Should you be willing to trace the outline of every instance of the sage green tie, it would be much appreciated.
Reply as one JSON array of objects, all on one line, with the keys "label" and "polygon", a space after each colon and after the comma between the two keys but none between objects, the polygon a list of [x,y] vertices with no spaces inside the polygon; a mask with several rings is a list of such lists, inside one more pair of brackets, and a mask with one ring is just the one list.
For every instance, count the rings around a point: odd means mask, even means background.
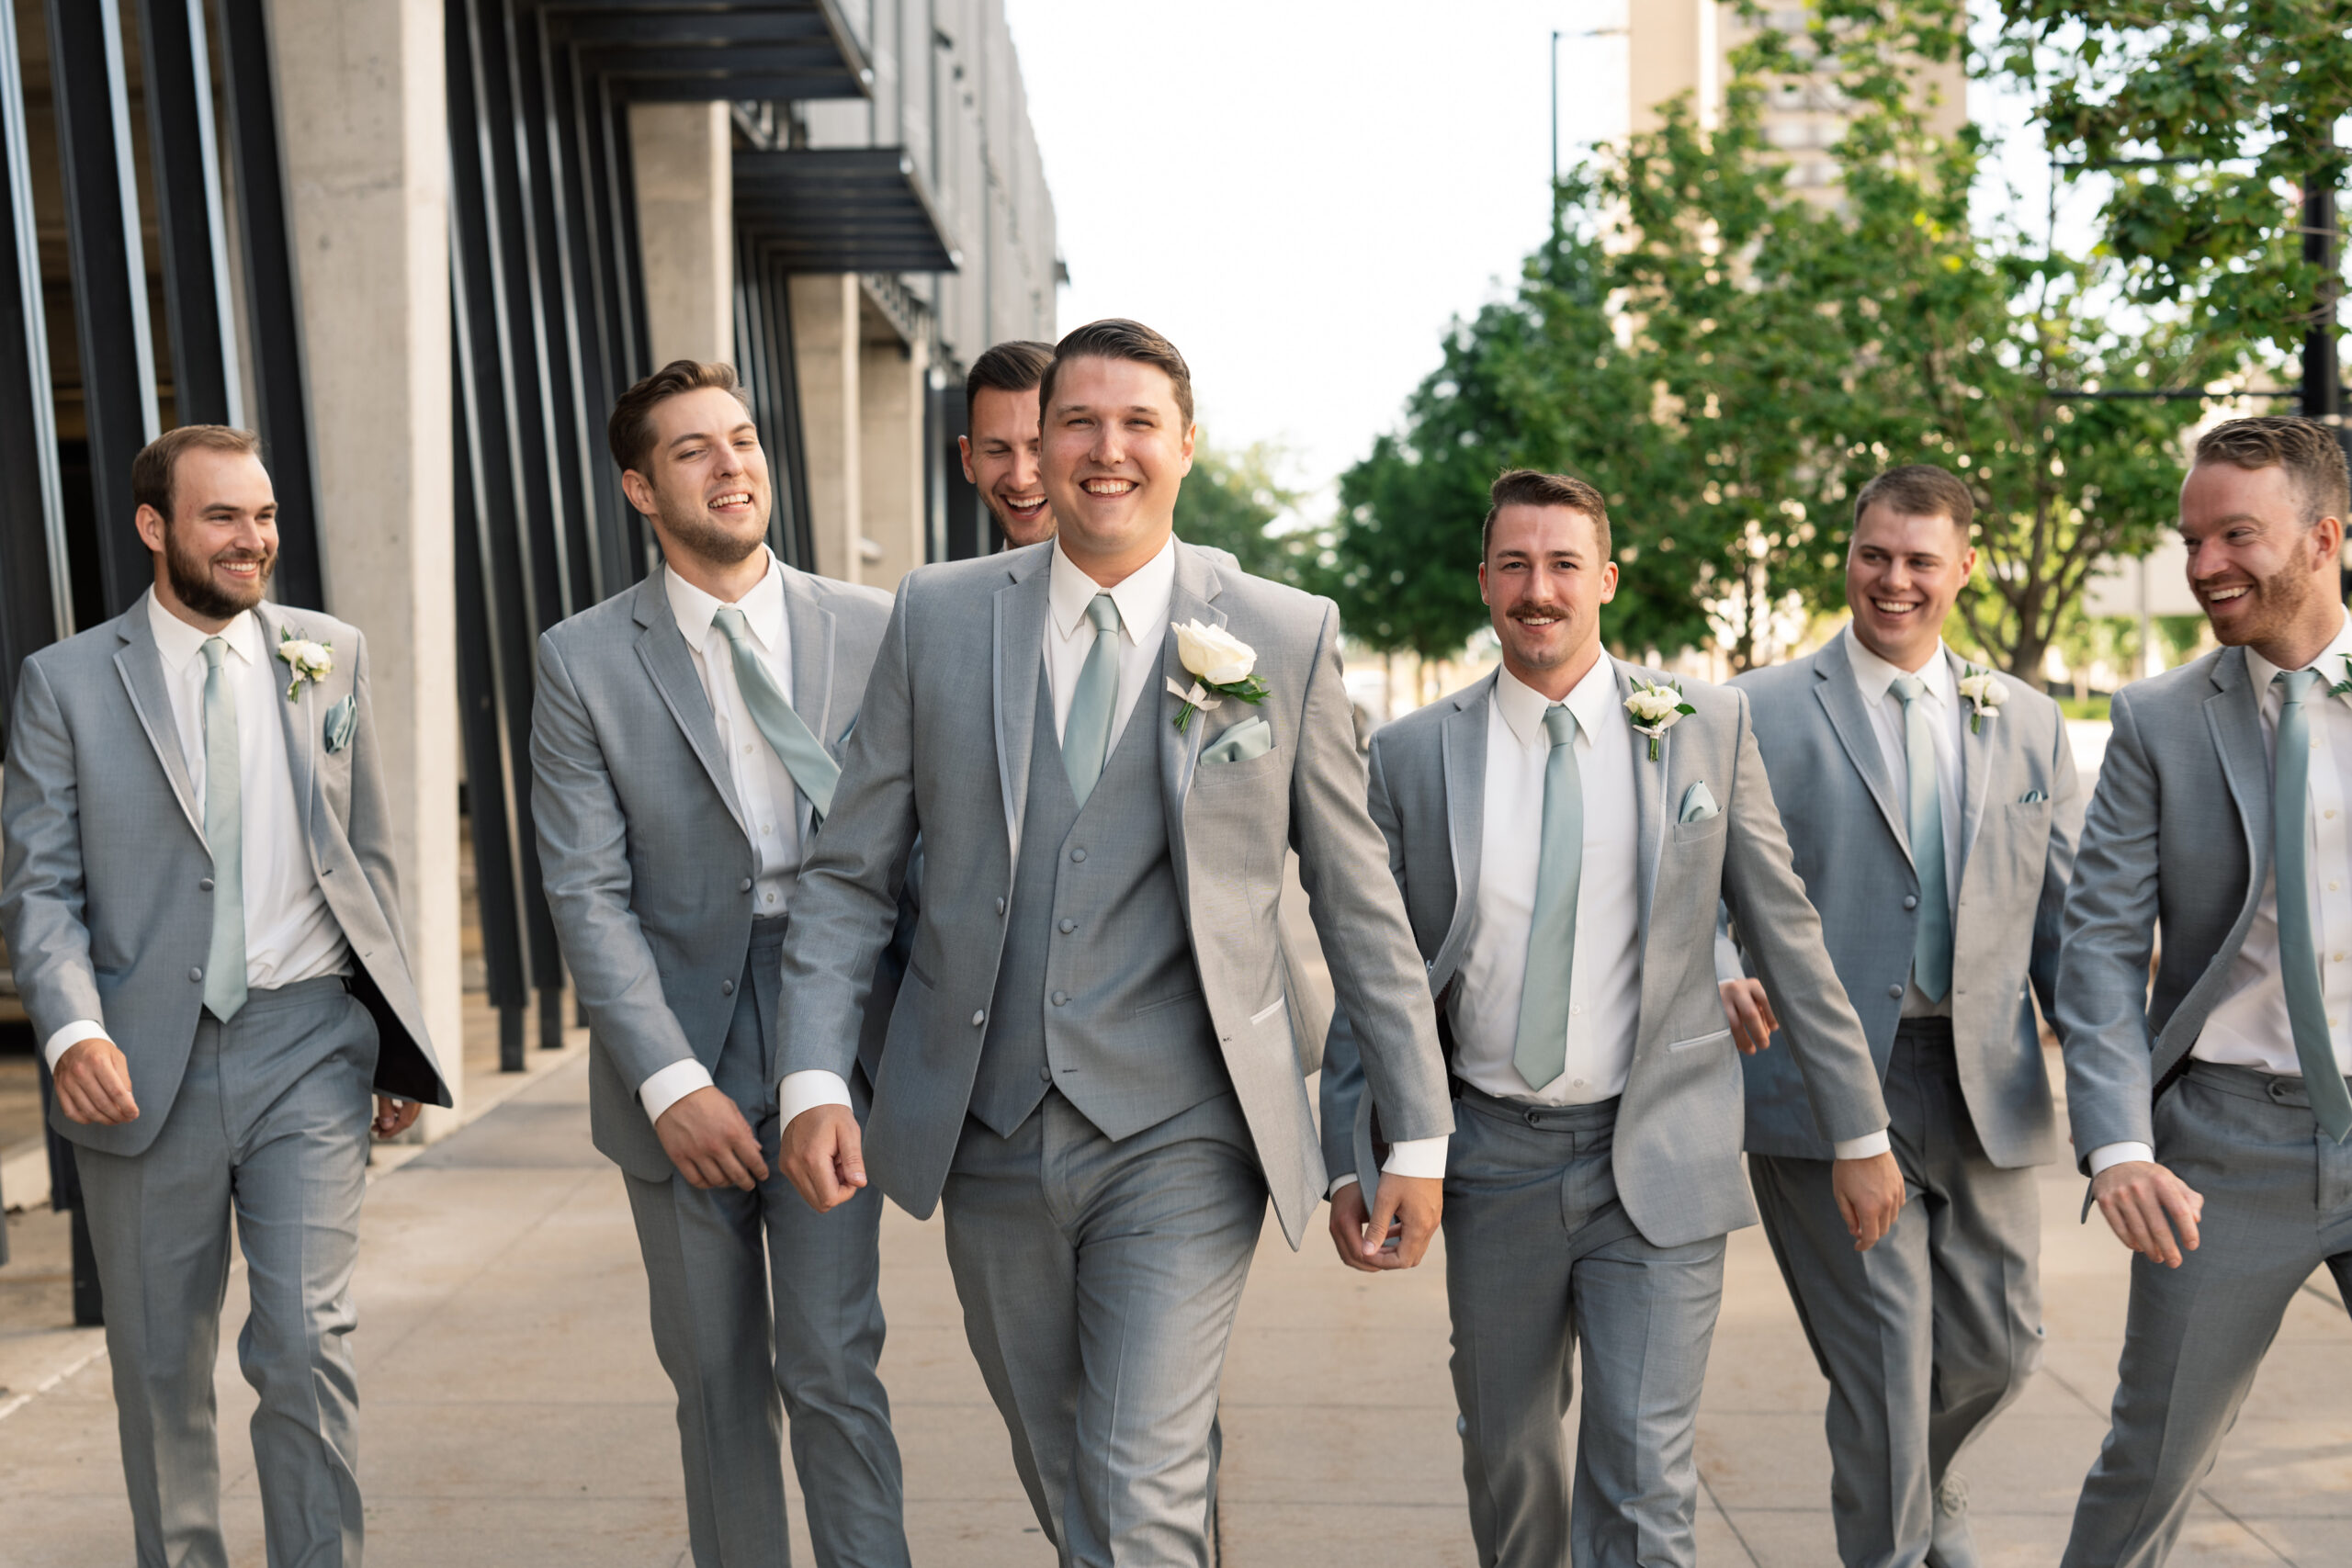
[{"label": "sage green tie", "polygon": [[2308,779],[2312,747],[2307,697],[2322,678],[2317,671],[2279,671],[2274,681],[2282,690],[2282,705],[2276,732],[2274,775],[2274,851],[2276,906],[2281,975],[2292,1036],[2312,1110],[2320,1127],[2341,1145],[2352,1132],[2352,1098],[2337,1062],[2327,1019],[2312,925],[2307,851]]},{"label": "sage green tie", "polygon": [[1082,809],[1105,766],[1116,699],[1119,670],[1118,634],[1121,621],[1115,604],[1108,593],[1097,593],[1089,604],[1086,614],[1095,629],[1095,637],[1078,678],[1064,729],[1062,749],[1068,777],[1079,805]]},{"label": "sage green tie", "polygon": [[725,604],[715,613],[713,622],[729,644],[740,695],[763,738],[820,819],[829,813],[841,770],[777,686],[751,639],[748,623],[741,608]]},{"label": "sage green tie", "polygon": [[1907,781],[1907,829],[1919,889],[1918,922],[1915,933],[1913,981],[1930,1002],[1940,1001],[1950,989],[1953,946],[1953,933],[1939,773],[1933,730],[1934,716],[1922,699],[1927,689],[1923,679],[1908,674],[1896,677],[1891,686],[1903,702]]},{"label": "sage green tie", "polygon": [[241,759],[234,691],[223,664],[230,649],[222,637],[213,635],[201,645],[207,669],[202,698],[202,721],[205,753],[204,831],[213,861],[213,919],[202,992],[205,1008],[224,1023],[232,1018],[248,998],[246,936],[243,898]]},{"label": "sage green tie", "polygon": [[1563,1075],[1566,1064],[1575,932],[1580,879],[1584,816],[1580,774],[1573,745],[1578,724],[1566,705],[1555,704],[1544,713],[1548,739],[1537,876],[1513,1055],[1514,1066],[1530,1088],[1541,1090]]}]

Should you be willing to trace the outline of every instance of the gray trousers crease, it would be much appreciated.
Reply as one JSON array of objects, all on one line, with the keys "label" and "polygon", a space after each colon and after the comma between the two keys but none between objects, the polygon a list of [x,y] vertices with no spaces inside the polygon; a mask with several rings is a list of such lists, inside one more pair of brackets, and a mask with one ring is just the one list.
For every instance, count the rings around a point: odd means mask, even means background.
[{"label": "gray trousers crease", "polygon": [[2301,1077],[2278,1077],[2243,1067],[2198,1062],[2154,1106],[2155,1158],[2203,1197],[2199,1245],[2175,1270],[2134,1256],[2127,1325],[2109,1434],[2079,1495],[2064,1568],[2154,1568],[2165,1561],[2273,1341],[2297,1289],[2324,1264],[2352,1310],[2352,1145],[2338,1145],[2317,1129]]},{"label": "gray trousers crease", "polygon": [[812,1212],[779,1171],[775,1084],[767,1042],[780,987],[781,920],[756,926],[730,1029],[712,1077],[754,1128],[772,1175],[754,1190],[695,1189],[680,1176],[653,1183],[624,1176],[649,1280],[652,1332],[658,1356],[675,1386],[691,1550],[696,1568],[781,1568],[791,1560],[782,1468],[785,1427],[820,1568],[906,1568],[901,1461],[877,1365],[887,1332],[878,1293],[880,1193],[872,1187],[825,1215]]},{"label": "gray trousers crease", "polygon": [[365,1524],[356,1476],[356,1379],[347,1337],[356,1322],[349,1288],[356,1264],[378,1039],[374,1020],[337,978],[254,991],[229,1024],[202,1016],[184,1078],[153,1143],[138,1156],[75,1151],[102,1289],[125,1474],[140,1568],[226,1568],[229,1559],[220,1529],[214,1359],[229,1271],[232,1222],[248,1269],[249,1314],[237,1340],[240,1369],[260,1398],[250,1426],[270,1568],[357,1568]]},{"label": "gray trousers crease", "polygon": [[1885,1083],[1891,1142],[1906,1183],[1907,1201],[1894,1227],[1867,1253],[1857,1253],[1836,1202],[1829,1161],[1750,1156],[1749,1175],[1764,1227],[1830,1393],[1825,1421],[1832,1460],[1832,1508],[1840,1560],[1847,1568],[1971,1568],[1978,1562],[1963,1509],[1939,1511],[1937,1499],[1956,1456],[1986,1423],[2014,1401],[2041,1363],[2044,1341],[2039,1288],[2040,1204],[2035,1169],[1996,1168],[1985,1156],[1963,1100],[1946,1020],[1905,1021],[1895,1038]]},{"label": "gray trousers crease", "polygon": [[[1616,1102],[1534,1109],[1464,1091],[1450,1149],[1443,1216],[1453,1358],[1471,1523],[1481,1568],[1688,1568],[1695,1562],[1696,1415],[1723,1285],[1724,1237],[1664,1248],[1645,1241],[1619,1202],[1611,1163]],[[1567,1484],[1563,1422],[1572,1401],[1579,1354],[1584,1380],[1572,1493]]]},{"label": "gray trousers crease", "polygon": [[1122,1141],[1108,1139],[1055,1091],[1007,1138],[968,1118],[943,1196],[948,1254],[973,1353],[1009,1430],[1016,1467],[1043,1529],[1072,1568],[1206,1568],[1217,1390],[1236,1313],[1266,1211],[1266,1188],[1236,1098],[1225,1093]]}]

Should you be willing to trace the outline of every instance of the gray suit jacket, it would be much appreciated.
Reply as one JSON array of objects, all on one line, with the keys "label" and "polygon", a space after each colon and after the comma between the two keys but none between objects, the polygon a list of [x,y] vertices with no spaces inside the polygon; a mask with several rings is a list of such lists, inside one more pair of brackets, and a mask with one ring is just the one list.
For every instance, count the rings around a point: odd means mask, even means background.
[{"label": "gray suit jacket", "polygon": [[[2062,713],[2049,697],[2003,675],[2009,698],[1996,716],[1962,732],[1962,852],[1954,931],[1952,1014],[1954,1050],[1968,1111],[1992,1163],[2007,1168],[2045,1163],[2058,1157],[2058,1131],[2028,981],[2049,1016],[2057,971],[2059,919],[2081,823],[2082,798]],[[1746,693],[1797,870],[1818,913],[1838,977],[1860,1017],[1883,1080],[1890,1055],[1911,962],[1918,887],[1908,843],[1905,805],[1852,680],[1849,649],[1842,634],[1810,657],[1741,675],[1731,684]],[[1814,1124],[1792,1054],[1776,1048],[1746,1059],[1749,1152],[1827,1160],[1834,1151]],[[1746,946],[1753,933],[1736,922],[1733,934]],[[1962,664],[1946,651],[1955,682]]]},{"label": "gray suit jacket", "polygon": [[[2230,647],[2117,692],[2111,705],[2112,732],[2089,807],[2064,914],[2055,1021],[2064,1052],[2075,1154],[2086,1174],[2091,1151],[2115,1142],[2154,1143],[2153,1101],[2182,1066],[2224,988],[2271,871],[2272,814],[2269,757],[2243,649]],[[2160,952],[2151,991],[2152,942]]]},{"label": "gray suit jacket", "polygon": [[[1866,1041],[1823,950],[1820,922],[1794,873],[1743,694],[1692,682],[1685,694],[1695,711],[1667,730],[1657,762],[1635,747],[1642,976],[1637,1041],[1614,1132],[1612,1167],[1625,1213],[1655,1246],[1680,1246],[1756,1222],[1741,1168],[1743,1079],[1714,985],[1714,937],[1718,901],[1727,902],[1758,934],[1756,956],[1785,1022],[1815,1120],[1838,1141],[1883,1130],[1888,1120]],[[1476,909],[1482,842],[1486,755],[1493,675],[1374,732],[1370,773],[1372,816],[1388,837],[1391,870],[1402,890],[1432,994],[1443,998],[1456,980]],[[1373,1139],[1351,1135],[1368,1125],[1351,1011],[1343,1003],[1327,1046],[1323,1088],[1326,1157],[1374,1182]],[[1712,818],[1679,822],[1680,803],[1702,782],[1721,807]],[[1418,1135],[1396,1126],[1377,1081],[1370,1093],[1384,1140]],[[1633,676],[1663,681],[1663,674],[1614,660],[1621,695],[1630,695]]]},{"label": "gray suit jacket", "polygon": [[[200,972],[209,952],[212,867],[143,595],[122,615],[29,656],[23,666],[9,737],[0,828],[6,838],[0,908],[17,985],[40,1039],[79,1018],[99,1021],[127,1057],[141,1116],[119,1127],[75,1124],[52,1109],[51,1125],[77,1145],[133,1156],[152,1144],[177,1094],[202,1008]],[[354,990],[375,1017],[379,1033],[378,1089],[444,1107],[450,1103],[407,962],[392,855],[393,831],[374,730],[365,645],[359,630],[318,612],[262,604],[256,612],[266,643],[274,649],[285,626],[334,648],[334,670],[277,705],[319,885],[354,953]],[[348,696],[356,701],[356,730],[341,750],[325,748],[327,714]]]},{"label": "gray suit jacket", "polygon": [[[733,1014],[752,924],[755,863],[713,712],[671,607],[664,567],[639,584],[548,630],[541,638],[532,737],[533,800],[545,892],[591,1032],[592,1135],[601,1151],[643,1180],[665,1180],[674,1170],[635,1094],[652,1073],[691,1058],[714,1067]],[[837,757],[856,714],[889,608],[884,593],[783,568],[795,710]],[[797,792],[794,799],[804,846],[813,845],[811,807]],[[897,977],[887,963],[877,981],[887,995]]]},{"label": "gray suit jacket", "polygon": [[[785,955],[785,983],[796,1004],[783,1018],[783,1069],[847,1071],[874,957],[889,933],[895,889],[918,831],[925,843],[925,899],[876,1079],[865,1153],[882,1190],[920,1216],[934,1207],[965,1122],[1000,963],[1025,797],[1047,618],[1050,543],[984,558],[921,568],[903,580],[828,825],[804,870]],[[1394,885],[1382,873],[1382,842],[1363,811],[1363,777],[1338,657],[1339,624],[1332,605],[1220,565],[1180,542],[1170,618],[1219,624],[1253,647],[1270,695],[1260,708],[1231,703],[1175,731],[1176,697],[1148,687],[1127,722],[1152,727],[1172,859],[1206,1005],[1284,1231],[1295,1247],[1326,1183],[1285,1004],[1275,924],[1287,844],[1300,851],[1303,881],[1339,995],[1363,1024],[1366,1064],[1403,1136],[1440,1135],[1452,1125],[1430,1011]],[[1224,727],[1261,717],[1272,728],[1272,750],[1247,761],[1202,766],[1199,753]],[[1183,672],[1170,632],[1161,664],[1170,678]]]}]

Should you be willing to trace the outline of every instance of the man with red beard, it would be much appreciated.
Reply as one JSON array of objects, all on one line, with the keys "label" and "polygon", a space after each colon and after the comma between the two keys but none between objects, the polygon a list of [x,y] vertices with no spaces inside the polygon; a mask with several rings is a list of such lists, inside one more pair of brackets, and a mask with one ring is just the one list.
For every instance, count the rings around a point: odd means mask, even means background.
[{"label": "man with red beard", "polygon": [[968,434],[957,438],[966,479],[974,484],[1010,549],[1036,544],[1055,536],[1056,519],[1040,478],[1040,419],[1037,389],[1053,353],[1050,344],[1015,340],[992,345],[975,362],[967,378]]},{"label": "man with red beard", "polygon": [[18,681],[0,809],[0,912],[18,986],[56,1081],[55,1129],[74,1144],[99,1274],[137,1562],[220,1568],[230,1560],[221,1536],[213,1373],[233,1213],[252,1302],[238,1359],[259,1396],[251,1436],[270,1562],[358,1562],[363,1546],[350,1291],[370,1130],[388,1137],[411,1125],[421,1101],[449,1105],[405,954],[390,803],[378,759],[363,638],[352,626],[263,599],[277,551],[277,502],[252,434],[191,424],[152,442],[131,465],[136,529],[153,558],[153,585],[125,614],[28,658]]},{"label": "man with red beard", "polygon": [[2298,1290],[2323,1263],[2352,1297],[2352,635],[2337,584],[2347,506],[2347,465],[2334,431],[2308,419],[2275,417],[2228,421],[2201,436],[2178,503],[2189,581],[2222,649],[2120,693],[2063,919],[2055,1019],[2064,1047],[2074,1148],[2104,1218],[2136,1257],[2111,1428],[2078,1500],[2064,1568],[2153,1567],[2166,1556]]}]

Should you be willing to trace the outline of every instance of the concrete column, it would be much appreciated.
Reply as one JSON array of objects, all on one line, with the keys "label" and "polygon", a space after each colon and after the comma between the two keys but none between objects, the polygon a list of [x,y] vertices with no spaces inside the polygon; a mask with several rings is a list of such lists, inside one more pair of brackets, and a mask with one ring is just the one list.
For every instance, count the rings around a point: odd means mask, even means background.
[{"label": "concrete column", "polygon": [[886,322],[887,341],[868,341],[861,347],[859,444],[862,475],[864,536],[879,549],[859,580],[892,591],[902,575],[923,562],[925,554],[924,434],[924,355],[910,352]]},{"label": "concrete column", "polygon": [[734,359],[730,120],[725,102],[704,103],[632,103],[628,110],[647,321],[653,363],[658,366],[681,357],[731,363]]},{"label": "concrete column", "polygon": [[863,524],[861,292],[854,275],[803,275],[791,278],[789,297],[809,502],[819,574],[850,581],[864,581]]},{"label": "concrete column", "polygon": [[[322,508],[321,546],[328,611],[360,626],[368,640],[373,707],[393,811],[402,920],[430,1032],[454,1094],[462,1097],[464,1051],[459,954],[457,636],[454,609],[452,400],[443,7],[439,0],[272,0],[271,23]],[[426,1136],[455,1130],[456,1114],[427,1110]]]}]

